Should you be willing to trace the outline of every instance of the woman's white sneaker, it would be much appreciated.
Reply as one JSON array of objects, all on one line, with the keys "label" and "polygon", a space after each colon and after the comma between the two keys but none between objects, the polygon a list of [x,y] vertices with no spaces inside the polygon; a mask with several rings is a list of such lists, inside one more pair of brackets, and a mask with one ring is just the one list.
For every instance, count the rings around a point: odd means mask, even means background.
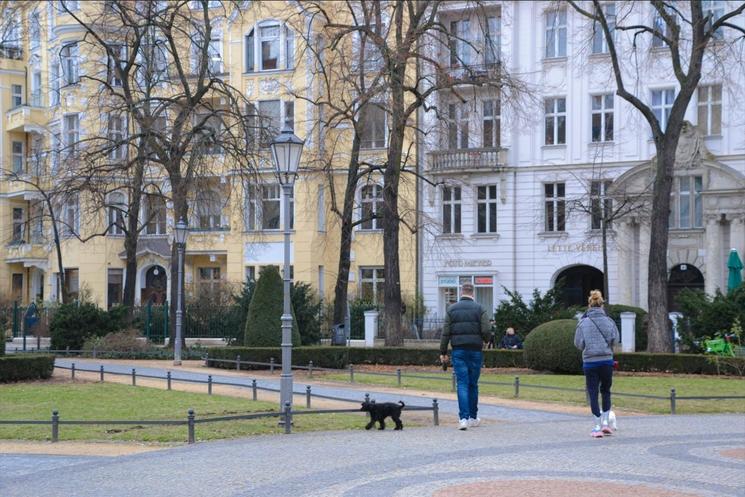
[{"label": "woman's white sneaker", "polygon": [[481,419],[477,417],[478,418],[469,418],[468,421],[468,427],[477,427],[480,425],[481,421]]},{"label": "woman's white sneaker", "polygon": [[469,424],[469,420],[465,419],[460,419],[458,429],[461,430],[465,430],[468,428]]}]

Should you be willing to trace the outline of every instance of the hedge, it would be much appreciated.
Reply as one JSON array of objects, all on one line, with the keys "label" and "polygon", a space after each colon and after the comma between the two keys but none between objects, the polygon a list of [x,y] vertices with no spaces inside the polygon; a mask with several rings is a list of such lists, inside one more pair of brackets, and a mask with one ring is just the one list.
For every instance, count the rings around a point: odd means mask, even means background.
[{"label": "hedge", "polygon": [[52,355],[7,355],[0,358],[0,383],[14,382],[28,380],[47,379],[51,377],[54,369],[54,361],[55,357]]},{"label": "hedge", "polygon": [[[439,365],[439,351],[435,349],[391,348],[354,348],[319,346],[293,348],[292,363],[297,366],[306,366],[311,359],[316,367],[344,369],[350,364],[379,364],[401,366],[432,366]],[[615,357],[619,363],[619,371],[703,374],[721,374],[745,376],[745,358],[718,358],[708,355],[681,354],[621,353],[616,353]],[[235,370],[235,363],[218,362],[213,359],[228,359],[234,361],[238,354],[243,361],[263,362],[268,363],[273,357],[278,368],[281,362],[281,349],[277,347],[265,348],[234,347],[208,348],[208,366]],[[526,368],[525,353],[519,350],[484,349],[484,365],[490,368]],[[251,366],[243,364],[240,369],[265,369],[265,366]]]}]

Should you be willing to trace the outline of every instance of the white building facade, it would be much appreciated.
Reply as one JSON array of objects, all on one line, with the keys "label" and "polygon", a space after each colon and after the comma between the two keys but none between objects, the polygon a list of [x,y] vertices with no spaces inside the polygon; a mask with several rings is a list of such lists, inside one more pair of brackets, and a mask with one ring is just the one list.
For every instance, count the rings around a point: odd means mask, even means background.
[{"label": "white building facade", "polygon": [[[434,109],[423,114],[423,170],[427,177],[421,192],[426,229],[421,237],[420,289],[430,315],[444,316],[447,306],[458,299],[460,285],[468,281],[476,286],[476,299],[491,312],[505,296],[504,289],[516,290],[529,299],[534,288],[544,292],[563,279],[566,303],[583,303],[590,289],[603,287],[602,223],[607,221],[608,281],[610,302],[647,308],[647,270],[650,233],[646,200],[655,151],[649,126],[638,110],[618,96],[605,40],[593,33],[592,24],[567,5],[554,2],[501,2],[475,10],[464,3],[450,3],[440,17],[444,25],[472,42],[459,44],[435,56],[450,68],[448,74],[465,82],[454,89],[437,92],[428,103]],[[668,263],[671,298],[683,287],[702,288],[708,293],[727,286],[726,256],[732,247],[745,254],[745,78],[742,67],[706,61],[704,75],[686,113],[687,125],[678,149],[673,190]],[[616,31],[616,38],[623,61],[629,68],[625,84],[658,115],[663,127],[678,88],[670,63],[669,50],[648,34],[638,37],[633,51],[633,33]],[[480,83],[479,77],[500,67],[527,82],[528,93],[520,97]],[[607,2],[604,7],[628,24],[654,22],[654,11],[648,3],[637,3],[631,12],[627,2]],[[735,9],[734,2],[707,2],[717,12]],[[734,32],[726,32],[714,47],[724,47]],[[742,37],[734,51],[743,51]],[[734,23],[745,25],[742,15]]]}]

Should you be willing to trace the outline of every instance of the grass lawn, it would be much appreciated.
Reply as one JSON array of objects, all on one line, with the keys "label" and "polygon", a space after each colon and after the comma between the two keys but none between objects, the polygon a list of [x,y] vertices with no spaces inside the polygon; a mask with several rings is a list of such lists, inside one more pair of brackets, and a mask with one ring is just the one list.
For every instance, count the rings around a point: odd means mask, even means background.
[{"label": "grass lawn", "polygon": [[[52,411],[57,409],[61,420],[186,420],[188,408],[193,408],[197,418],[279,410],[276,403],[255,401],[225,396],[172,391],[107,383],[35,383],[0,385],[0,420],[50,420]],[[186,442],[188,426],[92,425],[59,425],[59,440],[100,441]],[[277,418],[197,424],[195,430],[197,440],[226,439],[251,435],[281,433]],[[306,431],[362,429],[366,421],[363,414],[325,414],[294,417],[292,431]],[[0,425],[0,439],[31,440],[49,440],[51,436],[51,425]]]},{"label": "grass lawn", "polygon": [[[625,375],[615,374],[613,381],[613,392],[656,395],[669,397],[671,388],[676,388],[676,396],[726,396],[730,395],[745,396],[745,379],[741,378],[684,375]],[[584,392],[568,392],[528,387],[535,385],[584,389],[584,377],[580,375],[545,374],[520,372],[520,399],[580,405],[586,405]],[[677,401],[676,412],[680,414],[745,412],[745,400],[681,400]],[[485,372],[481,377],[480,394],[513,399],[515,374],[496,374]],[[652,413],[669,413],[670,400],[661,400],[634,398],[618,395],[613,398],[614,407],[636,411]],[[415,373],[424,376],[438,376],[442,380],[407,378],[405,372],[402,378],[402,388],[410,389],[451,392],[451,372],[443,373],[439,372]],[[356,370],[354,376],[356,383],[397,387],[396,376],[382,376],[366,374]],[[348,381],[349,374],[316,374],[327,380]],[[509,386],[488,385],[483,382],[509,382]]]}]

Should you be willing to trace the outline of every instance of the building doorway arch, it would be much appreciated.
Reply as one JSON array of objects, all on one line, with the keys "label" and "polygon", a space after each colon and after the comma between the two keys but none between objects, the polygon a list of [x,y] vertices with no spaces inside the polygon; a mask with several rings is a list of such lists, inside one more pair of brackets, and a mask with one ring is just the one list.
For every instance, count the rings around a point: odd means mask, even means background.
[{"label": "building doorway arch", "polygon": [[602,290],[603,286],[603,272],[594,267],[587,265],[576,265],[561,270],[554,279],[554,286],[560,283],[562,284],[562,300],[565,306],[582,306],[586,305],[590,291],[597,289]]},{"label": "building doorway arch", "polygon": [[167,275],[165,269],[159,265],[152,265],[145,273],[145,284],[141,291],[141,305],[146,305],[150,303],[158,305],[165,303],[167,296]]},{"label": "building doorway arch", "polygon": [[682,290],[686,289],[699,290],[704,291],[705,284],[705,280],[703,275],[699,269],[693,265],[689,264],[679,264],[671,268],[667,287],[668,295],[668,312],[680,312],[680,307],[677,301],[677,296]]}]

